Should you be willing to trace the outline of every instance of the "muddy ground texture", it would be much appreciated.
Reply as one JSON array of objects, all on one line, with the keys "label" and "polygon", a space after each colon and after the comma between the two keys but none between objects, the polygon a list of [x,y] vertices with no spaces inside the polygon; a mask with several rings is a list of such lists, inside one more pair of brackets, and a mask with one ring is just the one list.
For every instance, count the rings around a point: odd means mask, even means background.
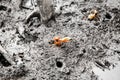
[{"label": "muddy ground texture", "polygon": [[[95,75],[91,68],[98,67],[103,70],[113,68],[117,65],[115,64],[120,61],[120,0],[55,0],[56,10],[60,11],[63,13],[56,18],[56,22],[52,21],[50,26],[46,26],[39,21],[38,17],[34,17],[30,20],[28,24],[25,24],[24,21],[27,15],[34,10],[32,5],[27,5],[28,1],[24,0],[24,4],[22,4],[22,7],[18,5],[20,0],[0,0],[0,41],[1,45],[7,52],[11,60],[11,62],[6,58],[4,54],[0,53],[0,80],[98,80],[99,76]],[[67,37],[71,37],[72,41],[64,44],[60,47],[53,45],[49,44],[49,41],[53,39],[54,36]],[[97,19],[90,21],[86,18],[92,9],[96,9],[99,15]]]}]

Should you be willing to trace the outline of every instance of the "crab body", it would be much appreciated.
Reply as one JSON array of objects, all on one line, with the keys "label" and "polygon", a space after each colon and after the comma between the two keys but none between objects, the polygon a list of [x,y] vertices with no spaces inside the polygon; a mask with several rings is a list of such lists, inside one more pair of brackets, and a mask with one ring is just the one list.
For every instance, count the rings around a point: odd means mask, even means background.
[{"label": "crab body", "polygon": [[57,36],[58,37],[54,37],[52,41],[52,45],[53,44],[57,46],[60,46],[64,43],[68,42],[72,39],[68,37],[61,38]]}]

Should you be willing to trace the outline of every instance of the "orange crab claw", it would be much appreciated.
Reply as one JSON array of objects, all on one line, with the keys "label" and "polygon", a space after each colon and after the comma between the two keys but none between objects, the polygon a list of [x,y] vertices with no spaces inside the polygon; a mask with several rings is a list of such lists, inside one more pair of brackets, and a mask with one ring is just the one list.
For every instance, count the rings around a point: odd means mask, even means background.
[{"label": "orange crab claw", "polygon": [[68,42],[72,39],[69,37],[64,37],[66,38],[62,38],[61,41],[64,42]]},{"label": "orange crab claw", "polygon": [[54,37],[51,43],[57,46],[61,46],[63,43],[68,42],[72,39],[69,37],[65,37],[61,39],[58,35],[57,37]]}]

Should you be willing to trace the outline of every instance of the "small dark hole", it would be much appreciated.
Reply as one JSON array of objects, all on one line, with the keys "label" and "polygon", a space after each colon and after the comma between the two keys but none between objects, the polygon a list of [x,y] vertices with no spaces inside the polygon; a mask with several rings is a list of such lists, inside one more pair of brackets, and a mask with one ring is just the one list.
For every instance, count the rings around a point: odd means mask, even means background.
[{"label": "small dark hole", "polygon": [[76,2],[71,2],[71,5],[74,5],[75,3]]},{"label": "small dark hole", "polygon": [[92,21],[94,19],[89,19],[87,20]]},{"label": "small dark hole", "polygon": [[63,7],[60,7],[60,10],[63,10]]},{"label": "small dark hole", "polygon": [[8,10],[9,14],[12,10],[10,7]]},{"label": "small dark hole", "polygon": [[0,27],[3,27],[4,25],[4,21],[2,21],[0,25]]},{"label": "small dark hole", "polygon": [[105,61],[105,65],[109,67],[111,64],[107,61]]},{"label": "small dark hole", "polygon": [[30,29],[30,31],[33,31],[33,29]]},{"label": "small dark hole", "polygon": [[57,67],[61,68],[63,65],[63,63],[61,61],[57,61],[56,64]]},{"label": "small dark hole", "polygon": [[5,30],[2,30],[2,32],[5,32]]},{"label": "small dark hole", "polygon": [[93,46],[92,45],[92,49],[96,50],[97,49]]},{"label": "small dark hole", "polygon": [[36,80],[36,78],[32,78],[31,80]]},{"label": "small dark hole", "polygon": [[71,73],[70,71],[65,74],[69,75],[71,74]]},{"label": "small dark hole", "polygon": [[107,19],[111,19],[113,17],[108,13],[107,12],[105,16]]},{"label": "small dark hole", "polygon": [[6,11],[7,9],[7,7],[2,5],[0,5],[0,10]]},{"label": "small dark hole", "polygon": [[86,53],[86,50],[84,49],[81,51],[84,53]]}]

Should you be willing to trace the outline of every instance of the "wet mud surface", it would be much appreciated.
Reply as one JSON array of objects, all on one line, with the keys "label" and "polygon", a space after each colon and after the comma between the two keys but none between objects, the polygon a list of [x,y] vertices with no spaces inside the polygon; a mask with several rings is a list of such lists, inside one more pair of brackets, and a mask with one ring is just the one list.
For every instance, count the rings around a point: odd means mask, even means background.
[{"label": "wet mud surface", "polygon": [[[120,74],[120,68],[117,68],[119,72],[117,73],[111,70],[116,68],[120,62],[120,0],[55,0],[55,4],[56,12],[61,12],[61,14],[56,17],[56,21],[51,20],[47,25],[41,24],[40,20],[36,17],[31,18],[27,24],[24,23],[26,18],[33,10],[33,6],[29,0],[27,1],[23,0],[23,3],[20,2],[20,0],[0,0],[0,44],[7,52],[11,59],[14,64],[10,63],[9,61],[0,50],[0,80],[100,80],[102,74],[107,71],[112,72],[111,74]],[[62,46],[58,47],[54,45],[49,44],[49,41],[53,39],[54,36],[67,37],[71,37],[72,41],[63,44]],[[97,19],[92,20],[88,20],[87,17],[92,9],[98,10],[98,15]],[[119,76],[114,76],[117,77],[111,80],[120,80]],[[102,77],[103,80],[110,79]]]}]

